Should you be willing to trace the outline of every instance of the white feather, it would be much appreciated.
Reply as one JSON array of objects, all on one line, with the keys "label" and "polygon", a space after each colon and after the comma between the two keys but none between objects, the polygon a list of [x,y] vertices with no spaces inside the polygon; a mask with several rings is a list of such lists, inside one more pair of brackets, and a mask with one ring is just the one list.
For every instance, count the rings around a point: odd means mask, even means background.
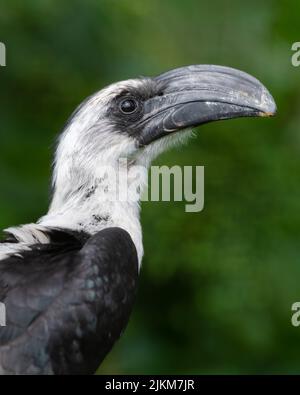
[{"label": "white feather", "polygon": [[[115,130],[106,117],[107,105],[110,100],[128,87],[139,87],[141,80],[130,80],[109,86],[91,97],[75,112],[60,138],[55,157],[53,177],[53,198],[48,213],[36,223],[6,230],[17,239],[19,243],[5,243],[0,245],[0,260],[27,250],[35,243],[49,243],[49,238],[46,231],[50,228],[61,228],[87,232],[90,236],[107,227],[119,227],[125,229],[131,236],[136,247],[140,266],[143,255],[142,232],[140,222],[140,206],[139,201],[121,201],[114,199],[116,184],[110,179],[103,183],[103,168],[109,166],[118,173],[119,181],[125,176],[132,166],[142,166],[146,169],[140,180],[140,190],[145,186],[147,179],[147,171],[153,159],[166,148],[180,141],[191,133],[173,134],[142,149],[137,148],[135,139],[121,131]],[[123,158],[127,159],[127,166],[120,167],[118,161]]]}]

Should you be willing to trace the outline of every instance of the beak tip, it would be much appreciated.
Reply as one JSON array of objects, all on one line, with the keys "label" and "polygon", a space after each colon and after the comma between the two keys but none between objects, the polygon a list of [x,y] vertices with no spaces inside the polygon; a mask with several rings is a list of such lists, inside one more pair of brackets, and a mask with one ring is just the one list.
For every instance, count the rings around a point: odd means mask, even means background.
[{"label": "beak tip", "polygon": [[263,118],[267,118],[274,117],[276,115],[276,111],[274,112],[265,112],[261,111],[259,114],[259,116]]},{"label": "beak tip", "polygon": [[272,117],[276,115],[276,108],[275,111],[269,112],[271,111],[265,112],[260,112],[259,115],[261,117],[265,117],[267,118]]},{"label": "beak tip", "polygon": [[266,88],[264,88],[261,97],[261,110],[259,114],[262,117],[271,117],[275,116],[277,111],[277,107],[275,101],[273,97],[270,93]]}]

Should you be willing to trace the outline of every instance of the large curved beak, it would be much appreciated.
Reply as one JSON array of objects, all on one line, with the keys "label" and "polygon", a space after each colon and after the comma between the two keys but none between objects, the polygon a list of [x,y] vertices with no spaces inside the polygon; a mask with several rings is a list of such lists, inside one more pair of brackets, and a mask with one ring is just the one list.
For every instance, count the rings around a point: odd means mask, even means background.
[{"label": "large curved beak", "polygon": [[144,115],[139,124],[141,132],[138,137],[139,146],[144,146],[168,134],[190,127],[194,127],[209,122],[240,117],[251,117],[256,116],[264,117],[273,116],[276,112],[276,105],[273,98],[266,88],[255,78],[238,70],[226,67],[210,65],[197,65],[184,67],[167,72],[153,79],[161,86],[161,94],[148,100],[144,104]]}]

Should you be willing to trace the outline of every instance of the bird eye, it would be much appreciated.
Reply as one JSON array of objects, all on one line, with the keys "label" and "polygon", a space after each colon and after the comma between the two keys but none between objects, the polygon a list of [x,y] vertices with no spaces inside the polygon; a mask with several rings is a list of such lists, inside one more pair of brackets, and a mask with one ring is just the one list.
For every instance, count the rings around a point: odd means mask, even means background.
[{"label": "bird eye", "polygon": [[137,109],[138,108],[138,104],[136,100],[131,98],[129,98],[122,100],[119,106],[120,110],[125,114],[130,114],[134,113]]}]

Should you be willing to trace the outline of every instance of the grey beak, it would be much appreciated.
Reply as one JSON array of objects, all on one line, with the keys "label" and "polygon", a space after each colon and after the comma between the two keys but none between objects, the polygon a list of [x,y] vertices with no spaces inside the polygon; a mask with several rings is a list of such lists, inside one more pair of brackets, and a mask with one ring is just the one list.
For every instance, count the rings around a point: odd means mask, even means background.
[{"label": "grey beak", "polygon": [[161,88],[162,94],[147,100],[144,104],[144,116],[140,123],[141,131],[139,138],[139,146],[145,146],[157,139],[176,131],[214,121],[243,117],[260,116],[264,117],[273,116],[276,112],[276,105],[273,98],[266,88],[255,78],[241,71],[227,67],[208,65],[194,65],[172,70],[154,78]]}]

